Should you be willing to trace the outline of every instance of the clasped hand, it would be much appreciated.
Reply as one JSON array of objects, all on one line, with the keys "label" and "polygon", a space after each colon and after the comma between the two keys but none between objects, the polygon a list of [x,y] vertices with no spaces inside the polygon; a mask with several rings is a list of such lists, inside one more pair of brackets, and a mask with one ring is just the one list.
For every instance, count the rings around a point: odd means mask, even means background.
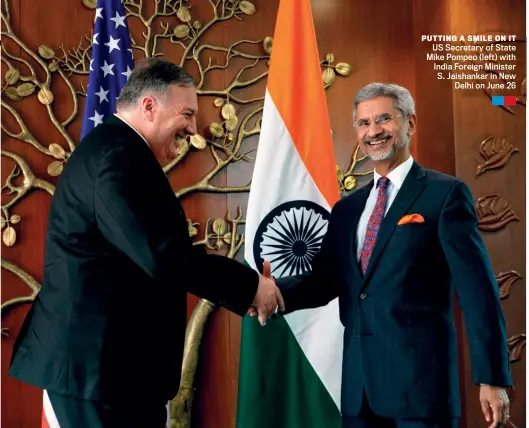
[{"label": "clasped hand", "polygon": [[259,282],[257,292],[254,300],[250,308],[247,313],[251,316],[258,315],[258,320],[262,326],[266,325],[266,321],[275,311],[277,307],[282,313],[285,309],[284,302],[280,291],[272,277],[270,263],[269,261],[265,261],[263,267],[263,275],[259,274]]}]

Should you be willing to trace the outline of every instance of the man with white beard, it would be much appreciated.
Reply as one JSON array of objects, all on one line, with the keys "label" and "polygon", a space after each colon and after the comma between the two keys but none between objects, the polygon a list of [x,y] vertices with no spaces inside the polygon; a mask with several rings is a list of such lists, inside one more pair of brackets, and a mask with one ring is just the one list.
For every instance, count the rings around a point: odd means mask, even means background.
[{"label": "man with white beard", "polygon": [[353,121],[361,149],[374,162],[374,180],[334,205],[327,233],[309,274],[275,280],[283,296],[287,313],[302,309],[322,306],[339,296],[340,318],[345,327],[341,403],[344,428],[452,428],[458,426],[461,413],[459,395],[457,337],[452,304],[454,288],[463,310],[473,367],[473,379],[480,391],[479,396],[484,416],[490,427],[498,427],[508,421],[509,401],[506,391],[511,385],[505,321],[500,304],[498,290],[487,252],[480,235],[472,195],[468,187],[458,179],[420,166],[410,155],[410,140],[416,131],[417,123],[413,98],[407,89],[393,84],[371,83],[358,92],[353,105]]}]

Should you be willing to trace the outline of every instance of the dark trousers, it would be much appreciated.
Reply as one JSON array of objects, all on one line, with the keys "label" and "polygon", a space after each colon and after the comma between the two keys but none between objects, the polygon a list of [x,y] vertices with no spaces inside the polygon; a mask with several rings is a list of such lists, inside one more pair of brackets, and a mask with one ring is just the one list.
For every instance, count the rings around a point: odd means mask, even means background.
[{"label": "dark trousers", "polygon": [[154,404],[150,403],[126,404],[111,406],[102,403],[78,399],[74,397],[61,395],[48,391],[50,402],[61,428],[164,428],[166,423],[167,413],[165,403]]},{"label": "dark trousers", "polygon": [[343,428],[459,428],[459,418],[454,418],[446,417],[442,419],[400,419],[384,418],[377,415],[373,412],[364,393],[362,408],[359,416],[354,417],[343,415],[342,418],[342,424]]}]

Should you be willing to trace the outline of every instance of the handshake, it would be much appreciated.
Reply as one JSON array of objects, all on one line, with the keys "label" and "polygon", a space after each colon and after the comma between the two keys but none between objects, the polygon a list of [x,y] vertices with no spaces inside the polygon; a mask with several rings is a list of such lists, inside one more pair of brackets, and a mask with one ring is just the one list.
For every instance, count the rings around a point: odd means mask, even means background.
[{"label": "handshake", "polygon": [[275,312],[278,307],[281,312],[285,311],[285,305],[280,291],[271,275],[270,261],[265,261],[263,267],[263,275],[259,274],[259,282],[257,292],[251,307],[246,314],[253,316],[258,315],[258,320],[262,326],[266,325],[266,320]]}]

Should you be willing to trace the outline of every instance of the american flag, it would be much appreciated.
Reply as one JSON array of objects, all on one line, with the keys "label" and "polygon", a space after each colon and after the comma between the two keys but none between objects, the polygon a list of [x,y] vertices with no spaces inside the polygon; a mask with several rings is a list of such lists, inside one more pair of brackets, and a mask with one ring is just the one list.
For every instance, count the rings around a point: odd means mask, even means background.
[{"label": "american flag", "polygon": [[87,94],[82,126],[81,139],[109,115],[115,113],[117,97],[125,84],[134,66],[134,62],[125,8],[121,0],[97,0],[92,45],[92,53]]}]

